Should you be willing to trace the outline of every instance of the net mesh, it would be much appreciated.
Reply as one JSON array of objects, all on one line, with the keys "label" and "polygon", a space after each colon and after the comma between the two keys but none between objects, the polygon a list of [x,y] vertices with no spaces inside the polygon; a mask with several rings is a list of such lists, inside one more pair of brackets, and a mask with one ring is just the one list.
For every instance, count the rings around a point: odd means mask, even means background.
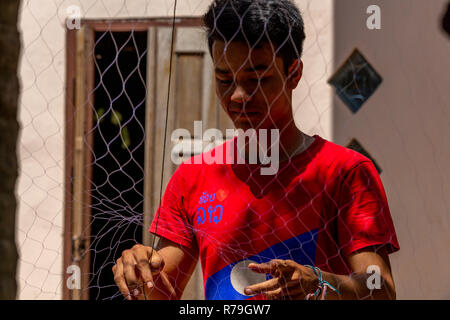
[{"label": "net mesh", "polygon": [[[115,31],[113,22],[119,18],[161,16],[171,18],[174,3],[169,1],[81,1],[24,1],[21,10],[21,27],[24,44],[20,70],[22,83],[20,160],[18,242],[20,250],[20,299],[60,299],[67,284],[63,275],[69,265],[63,262],[64,246],[73,264],[82,266],[83,259],[89,262],[81,269],[84,280],[81,294],[93,299],[125,299],[114,282],[111,269],[123,251],[143,242],[149,227],[143,220],[152,213],[144,212],[146,168],[146,139],[152,138],[145,119],[149,85],[158,80],[148,78],[150,48],[148,32],[130,22],[128,30]],[[224,174],[219,167],[185,164],[172,176],[176,166],[166,152],[163,160],[171,180],[165,190],[161,209],[155,217],[155,232],[186,245],[198,246],[203,275],[195,271],[184,297],[219,299],[232,298],[240,299],[249,298],[243,292],[245,285],[266,280],[270,276],[249,271],[249,262],[267,262],[273,259],[290,259],[302,264],[315,265],[329,272],[349,273],[343,257],[354,240],[355,230],[339,212],[347,212],[377,180],[364,175],[373,168],[366,162],[353,171],[337,167],[325,180],[319,176],[323,169],[314,159],[319,147],[320,137],[310,138],[317,134],[324,137],[330,136],[331,93],[326,81],[331,75],[331,45],[324,45],[331,28],[331,3],[317,5],[317,1],[296,1],[303,15],[307,35],[303,48],[303,60],[310,63],[293,95],[293,116],[283,123],[280,102],[287,98],[285,71],[274,57],[260,61],[270,62],[266,71],[243,73],[245,68],[255,68],[254,52],[262,52],[255,40],[239,34],[239,29],[228,31],[243,39],[241,50],[227,40],[223,46],[235,55],[229,57],[225,50],[214,66],[228,70],[215,81],[218,94],[234,101],[231,105],[241,109],[233,116],[236,123],[272,128],[277,125],[281,136],[287,135],[295,119],[303,132],[311,134],[302,145],[285,140],[279,147],[281,157],[296,155],[295,160],[282,163],[275,175],[261,176],[259,165],[227,166]],[[64,161],[76,162],[76,144],[64,139],[67,126],[74,129],[78,111],[64,115],[66,45],[64,34],[69,6],[84,17],[105,19],[108,31],[94,31],[92,50],[86,56],[92,59],[94,77],[93,86],[82,105],[91,122],[81,137],[86,157],[81,159],[81,175],[75,177],[72,171],[66,178],[72,189],[83,174],[90,172],[81,190],[83,200],[79,208],[89,216],[81,226],[87,248],[80,247],[81,261],[74,257],[75,230],[71,228],[74,238],[64,238],[64,214],[77,206],[72,197],[64,203]],[[177,16],[198,16],[207,10],[210,1],[186,1],[178,7]],[[257,101],[272,111],[260,119],[244,107],[256,107]],[[387,224],[382,200],[372,211],[374,220]],[[247,19],[250,11],[233,7],[230,13],[239,21]],[[271,15],[257,8],[254,18],[272,19]],[[180,65],[174,66],[182,80],[189,83],[191,74],[182,74]],[[276,39],[280,45],[297,41],[290,32],[286,39]],[[337,195],[337,187],[360,192]],[[179,117],[188,117],[190,110],[177,110]],[[157,163],[150,167],[157,177],[161,170]],[[187,270],[179,270],[175,282],[187,274]],[[214,20],[219,21],[224,11],[217,11]],[[241,92],[236,93],[236,83],[244,84]],[[68,153],[64,153],[67,142],[74,146]],[[208,112],[200,111],[201,117],[194,120],[204,120]],[[166,150],[173,148],[173,142],[167,139]],[[264,26],[262,36],[272,37]],[[303,176],[308,162],[307,172],[318,176]],[[212,29],[224,37],[224,30]],[[394,241],[392,234],[382,240]],[[227,140],[231,151],[234,140]],[[367,221],[359,226],[370,228]],[[336,228],[346,236],[337,235]],[[165,109],[164,102],[156,106]],[[189,152],[180,158],[187,160]],[[221,145],[218,138],[214,145]]]}]

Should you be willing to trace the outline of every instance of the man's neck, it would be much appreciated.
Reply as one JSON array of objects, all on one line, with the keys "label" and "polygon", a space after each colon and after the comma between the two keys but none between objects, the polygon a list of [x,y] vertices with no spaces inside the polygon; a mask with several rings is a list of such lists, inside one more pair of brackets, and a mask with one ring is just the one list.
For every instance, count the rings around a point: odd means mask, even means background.
[{"label": "man's neck", "polygon": [[[313,141],[312,137],[305,134],[296,127],[293,122],[292,125],[286,126],[282,129],[279,129],[278,152],[278,162],[283,162],[288,160],[307,149]],[[267,152],[273,155],[272,153],[274,149],[269,146],[277,142],[271,140],[272,136],[269,129],[266,137],[268,142],[264,143],[269,149]],[[247,143],[245,146],[245,153],[238,151],[240,155],[246,159],[246,163],[249,163],[249,146]],[[258,141],[261,138],[257,130]],[[261,159],[258,159],[258,163],[260,163]]]},{"label": "man's neck", "polygon": [[282,162],[288,160],[307,149],[311,143],[311,137],[305,134],[300,130],[296,126],[293,122],[292,124],[280,130],[279,155],[279,161]]}]

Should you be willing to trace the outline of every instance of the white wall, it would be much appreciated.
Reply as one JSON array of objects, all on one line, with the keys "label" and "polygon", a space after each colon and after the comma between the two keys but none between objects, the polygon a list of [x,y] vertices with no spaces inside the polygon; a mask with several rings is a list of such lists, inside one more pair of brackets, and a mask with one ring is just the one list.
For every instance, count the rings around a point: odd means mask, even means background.
[{"label": "white wall", "polygon": [[[450,89],[450,38],[440,30],[440,20],[448,1],[444,0],[423,1],[419,0],[397,1],[340,0],[335,2],[335,61],[338,66],[347,58],[356,46],[383,77],[383,83],[357,114],[353,115],[338,98],[334,99],[334,109],[333,133],[335,142],[345,145],[354,137],[368,150],[383,170],[381,177],[385,187],[401,249],[391,257],[392,265],[399,299],[450,299],[450,293],[450,191],[450,170],[448,166],[450,155]],[[366,28],[366,8],[375,2],[380,6],[382,29],[371,31]]]}]

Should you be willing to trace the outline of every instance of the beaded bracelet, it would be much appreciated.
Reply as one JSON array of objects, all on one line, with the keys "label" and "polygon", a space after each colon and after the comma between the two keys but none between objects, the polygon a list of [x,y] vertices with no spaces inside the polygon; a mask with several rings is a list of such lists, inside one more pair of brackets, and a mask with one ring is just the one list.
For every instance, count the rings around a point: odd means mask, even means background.
[{"label": "beaded bracelet", "polygon": [[317,290],[313,293],[310,293],[306,295],[305,300],[310,300],[313,296],[315,301],[316,300],[322,295],[321,300],[325,300],[327,292],[327,288],[329,288],[338,294],[340,294],[338,290],[331,285],[328,281],[324,280],[322,276],[322,272],[318,267],[307,265],[304,266],[311,268],[314,272],[315,274],[318,278],[318,286]]}]

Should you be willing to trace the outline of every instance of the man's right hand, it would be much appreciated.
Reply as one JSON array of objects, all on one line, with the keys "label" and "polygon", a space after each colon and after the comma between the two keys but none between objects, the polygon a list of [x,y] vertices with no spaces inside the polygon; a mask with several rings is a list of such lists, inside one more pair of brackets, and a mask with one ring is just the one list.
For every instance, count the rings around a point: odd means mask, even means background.
[{"label": "man's right hand", "polygon": [[123,251],[121,256],[113,267],[114,279],[120,291],[127,300],[135,300],[144,298],[143,288],[145,291],[145,297],[148,299],[156,290],[159,294],[158,295],[164,294],[169,299],[176,298],[175,290],[164,271],[164,260],[160,254],[153,248],[139,244],[137,244],[130,249]]}]

